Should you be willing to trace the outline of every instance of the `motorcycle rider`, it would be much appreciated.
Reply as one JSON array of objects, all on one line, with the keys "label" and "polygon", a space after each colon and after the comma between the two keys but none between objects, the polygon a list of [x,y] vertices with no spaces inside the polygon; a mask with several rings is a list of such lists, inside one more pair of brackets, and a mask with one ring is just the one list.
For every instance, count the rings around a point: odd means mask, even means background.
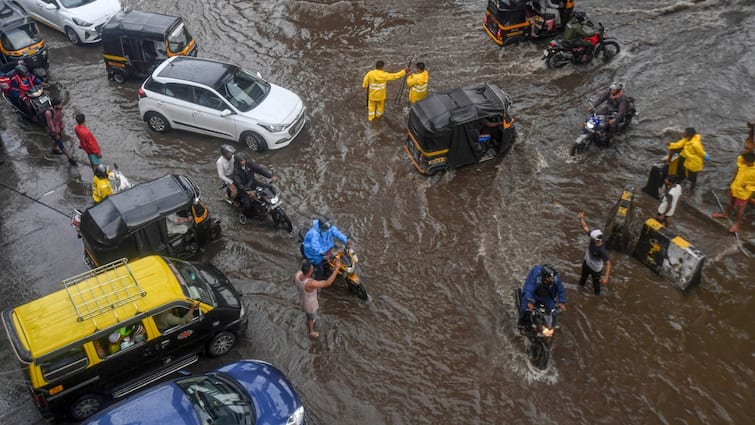
[{"label": "motorcycle rider", "polygon": [[96,205],[97,204],[113,193],[113,189],[109,179],[110,178],[110,174],[104,164],[100,164],[95,167],[92,183],[92,197]]},{"label": "motorcycle rider", "polygon": [[267,187],[274,191],[271,185],[258,181],[255,177],[255,173],[270,179],[271,184],[277,182],[277,176],[267,169],[248,159],[246,154],[240,151],[234,155],[236,163],[233,175],[233,181],[237,190],[237,201],[242,205],[242,211],[239,218],[241,224],[246,224],[246,218],[245,212],[253,211],[257,204],[257,197],[254,190],[259,186]]},{"label": "motorcycle rider", "polygon": [[31,104],[31,101],[27,95],[28,91],[33,87],[39,85],[45,86],[46,84],[40,77],[28,72],[28,68],[24,64],[19,64],[14,68],[14,72],[10,84],[9,95],[17,100],[19,104],[23,104],[26,111],[29,116],[33,116],[34,114]]},{"label": "motorcycle rider", "polygon": [[531,313],[538,304],[544,305],[547,309],[552,310],[557,305],[560,311],[566,311],[566,296],[563,284],[557,272],[554,267],[548,264],[534,266],[530,271],[524,283],[520,303],[520,307],[518,325],[519,329],[526,329],[528,325],[531,325]]},{"label": "motorcycle rider", "polygon": [[236,151],[234,147],[227,144],[225,144],[220,147],[221,156],[216,161],[217,172],[218,176],[224,184],[227,190],[228,199],[236,206],[238,206],[238,202],[236,201],[237,195],[237,190],[233,180],[235,155]]},{"label": "motorcycle rider", "polygon": [[589,113],[595,111],[595,114],[608,116],[613,115],[608,121],[608,131],[609,145],[613,144],[617,123],[623,122],[629,107],[629,101],[623,90],[623,84],[619,82],[613,82],[606,91],[597,98],[594,104],[587,108]]},{"label": "motorcycle rider", "polygon": [[331,254],[331,250],[335,247],[334,238],[340,240],[346,247],[350,247],[350,241],[331,221],[327,216],[320,219],[314,219],[312,226],[305,236],[303,242],[303,251],[305,258],[315,266],[315,273],[314,275],[316,280],[323,280],[325,276],[325,267]]},{"label": "motorcycle rider", "polygon": [[595,31],[587,17],[586,13],[582,11],[576,11],[573,14],[571,19],[567,22],[563,38],[563,43],[568,47],[575,49],[583,47],[581,62],[587,62],[592,54],[593,47],[592,43],[584,38],[595,35]]}]

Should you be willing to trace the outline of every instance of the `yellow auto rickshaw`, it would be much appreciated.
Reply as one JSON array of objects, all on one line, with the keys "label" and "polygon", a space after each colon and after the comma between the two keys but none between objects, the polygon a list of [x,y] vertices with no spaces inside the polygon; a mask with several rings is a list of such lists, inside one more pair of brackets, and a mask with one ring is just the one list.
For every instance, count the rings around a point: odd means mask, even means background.
[{"label": "yellow auto rickshaw", "polygon": [[46,71],[49,66],[47,49],[43,38],[40,34],[36,23],[21,9],[16,5],[4,0],[0,0],[0,64],[3,72],[11,71],[20,61],[32,72],[36,75],[42,77],[46,76]]},{"label": "yellow auto rickshaw", "polygon": [[117,12],[102,28],[102,37],[103,55],[108,77],[119,83],[123,83],[130,78],[143,78],[150,74],[163,60],[173,56],[196,56],[197,52],[196,42],[188,31],[181,17],[172,16],[135,10]]},{"label": "yellow auto rickshaw", "polygon": [[571,18],[575,4],[575,0],[489,0],[484,19],[483,27],[488,36],[498,45],[505,46],[532,39],[552,36],[563,31],[567,23]]}]

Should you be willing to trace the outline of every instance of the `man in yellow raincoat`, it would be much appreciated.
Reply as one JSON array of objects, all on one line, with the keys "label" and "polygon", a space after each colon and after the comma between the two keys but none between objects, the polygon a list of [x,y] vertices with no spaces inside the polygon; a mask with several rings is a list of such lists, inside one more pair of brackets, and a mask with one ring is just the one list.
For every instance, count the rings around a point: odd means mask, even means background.
[{"label": "man in yellow raincoat", "polygon": [[386,87],[387,81],[398,79],[407,74],[408,70],[404,70],[394,73],[389,73],[384,71],[384,61],[377,61],[375,69],[368,72],[364,77],[362,87],[368,90],[368,117],[369,121],[379,118],[383,115],[386,96]]},{"label": "man in yellow raincoat", "polygon": [[711,215],[715,218],[728,218],[728,212],[735,209],[736,215],[734,221],[729,229],[729,233],[737,233],[747,205],[752,196],[755,191],[755,153],[751,152],[747,152],[737,157],[737,173],[730,186],[730,201],[726,208],[721,212],[716,212]]},{"label": "man in yellow raincoat", "polygon": [[111,176],[104,164],[100,164],[95,167],[92,185],[92,197],[96,205],[97,204],[113,193],[112,185],[109,180]]},{"label": "man in yellow raincoat", "polygon": [[424,99],[426,97],[429,78],[429,75],[423,62],[416,62],[416,68],[417,72],[413,73],[406,78],[406,83],[409,90],[409,103],[413,104],[420,100]]},{"label": "man in yellow raincoat", "polygon": [[676,142],[668,143],[668,150],[674,150],[681,149],[680,158],[677,170],[678,174],[690,181],[690,194],[694,192],[697,177],[697,173],[703,169],[703,162],[709,158],[702,145],[701,138],[694,128],[690,127],[685,129],[683,138]]}]

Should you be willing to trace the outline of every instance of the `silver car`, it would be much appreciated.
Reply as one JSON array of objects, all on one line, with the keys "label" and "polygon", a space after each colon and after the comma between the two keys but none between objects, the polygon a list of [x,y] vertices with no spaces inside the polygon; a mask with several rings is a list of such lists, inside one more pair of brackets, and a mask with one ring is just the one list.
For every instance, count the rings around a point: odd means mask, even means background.
[{"label": "silver car", "polygon": [[263,80],[259,75],[255,76],[235,65],[207,59],[179,56],[174,56],[164,62],[154,70],[151,76],[147,78],[138,91],[140,114],[151,130],[162,134],[174,128],[240,142],[254,151],[282,148],[291,143],[302,130],[306,123],[305,108],[301,99],[291,91]]},{"label": "silver car", "polygon": [[120,0],[12,0],[27,12],[30,16],[44,24],[66,34],[70,41],[75,44],[94,43],[101,41],[101,30],[103,25],[116,13],[121,9]]}]

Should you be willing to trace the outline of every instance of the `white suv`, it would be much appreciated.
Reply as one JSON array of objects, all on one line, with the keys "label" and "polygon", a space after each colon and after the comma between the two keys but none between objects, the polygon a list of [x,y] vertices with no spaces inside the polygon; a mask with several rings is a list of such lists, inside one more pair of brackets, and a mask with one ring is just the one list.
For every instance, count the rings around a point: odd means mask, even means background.
[{"label": "white suv", "polygon": [[120,0],[13,0],[35,19],[65,34],[73,44],[91,43],[100,42],[102,26],[116,13],[121,10]]},{"label": "white suv", "polygon": [[138,107],[141,115],[151,130],[160,133],[176,128],[240,142],[254,151],[282,148],[291,143],[301,131],[306,122],[305,108],[301,99],[291,91],[263,80],[259,75],[254,76],[235,65],[206,59],[182,56],[173,56],[159,65],[140,87]]}]

